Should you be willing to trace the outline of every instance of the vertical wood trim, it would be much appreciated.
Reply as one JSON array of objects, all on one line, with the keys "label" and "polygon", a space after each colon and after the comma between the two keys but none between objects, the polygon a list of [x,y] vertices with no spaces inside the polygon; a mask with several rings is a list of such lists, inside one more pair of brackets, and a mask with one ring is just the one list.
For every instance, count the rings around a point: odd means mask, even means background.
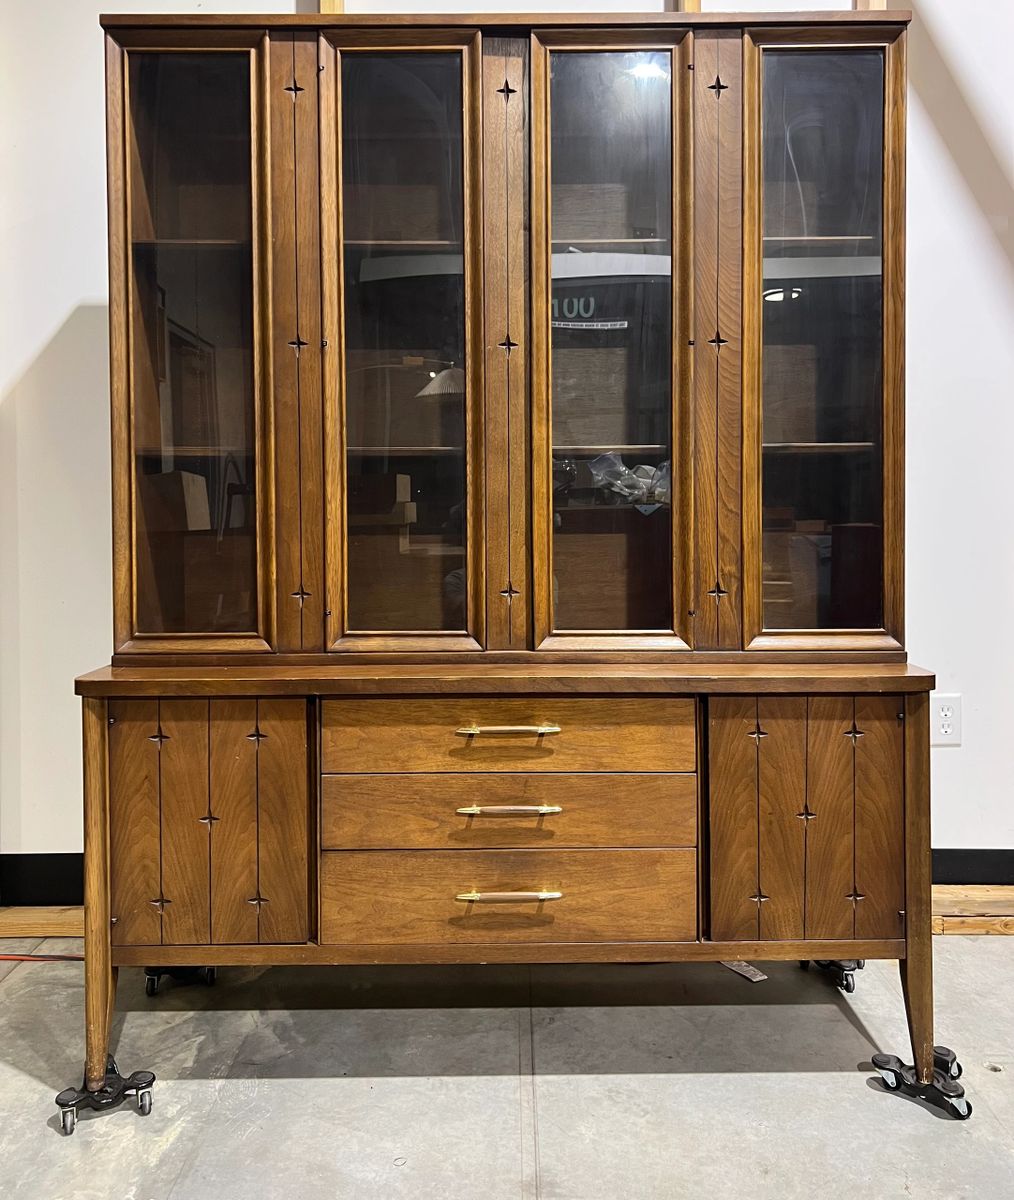
[{"label": "vertical wood trim", "polygon": [[905,908],[904,887],[904,716],[903,697],[860,695],[855,698],[855,725],[864,732],[855,745],[855,847],[856,891],[865,897],[856,904],[855,937],[860,938],[895,938],[904,936],[903,912]]},{"label": "vertical wood trim", "polygon": [[259,942],[264,943],[294,943],[307,941],[308,798],[307,789],[307,726],[305,701],[292,699],[259,699],[257,703],[257,727],[263,739],[258,743],[257,781],[259,896]]},{"label": "vertical wood trim", "polygon": [[718,198],[719,111],[714,92],[707,89],[718,73],[718,42],[714,36],[700,32],[694,34],[693,109],[693,181],[694,287],[693,323],[694,455],[693,471],[695,563],[693,597],[693,644],[696,650],[720,648],[718,608],[714,593],[718,576],[717,480],[718,462],[718,378],[715,349],[707,340],[714,337],[718,311],[718,275],[719,229]]},{"label": "vertical wood trim", "polygon": [[761,51],[752,36],[746,31],[743,38],[743,233],[742,237],[743,259],[741,296],[743,343],[741,358],[742,372],[742,562],[741,566],[743,645],[747,646],[763,631],[762,565],[763,553],[761,475],[762,435],[761,389],[762,291],[762,246],[763,178],[761,168]]},{"label": "vertical wood trim", "polygon": [[320,651],[324,648],[324,590],[322,356],[319,123],[317,38],[312,32],[293,34],[293,77],[304,90],[296,94],[293,109],[295,248],[297,335],[305,343],[296,354],[299,412],[299,470],[301,526],[301,584],[306,594],[300,606],[301,650]]},{"label": "vertical wood trim", "polygon": [[671,190],[673,214],[672,373],[672,476],[675,484],[672,500],[673,568],[673,630],[689,647],[693,645],[695,584],[694,519],[694,221],[693,169],[694,141],[692,124],[694,111],[693,38],[689,31],[674,48],[672,66],[671,116],[672,122],[672,171]]},{"label": "vertical wood trim", "polygon": [[883,395],[884,598],[883,628],[903,646],[904,642],[904,558],[905,346],[905,215],[906,57],[907,33],[903,30],[885,47],[885,87],[882,263],[883,327],[882,391]]},{"label": "vertical wood trim", "polygon": [[711,876],[711,937],[715,940],[754,940],[760,936],[759,904],[752,899],[759,887],[758,866],[758,754],[754,739],[748,735],[757,727],[758,709],[756,696],[709,698],[709,741]]},{"label": "vertical wood trim", "polygon": [[927,1082],[932,1078],[933,1058],[932,912],[930,817],[929,697],[927,693],[916,693],[905,697],[905,801],[905,917],[906,957],[901,967],[915,1063],[921,1081]]},{"label": "vertical wood trim", "polygon": [[270,186],[270,226],[272,250],[271,291],[275,485],[278,496],[286,501],[277,505],[275,526],[277,615],[276,646],[281,653],[302,650],[302,624],[298,593],[303,590],[302,571],[303,510],[300,474],[301,438],[299,367],[295,349],[289,343],[298,336],[299,309],[297,290],[297,246],[295,194],[297,166],[295,140],[295,102],[290,87],[295,76],[294,34],[282,31],[269,38]]},{"label": "vertical wood trim", "polygon": [[258,942],[257,909],[247,901],[257,893],[257,747],[249,735],[256,731],[257,701],[248,699],[210,700],[209,771],[210,781],[209,816],[215,818],[211,823],[211,940],[214,944]]},{"label": "vertical wood trim", "polygon": [[133,549],[131,537],[131,478],[127,260],[125,151],[124,50],[107,34],[105,42],[106,100],[108,257],[112,494],[114,647],[118,650],[132,638],[134,631],[133,604]]},{"label": "vertical wood trim", "polygon": [[[486,421],[485,458],[487,551],[486,646],[490,649],[527,649],[528,599],[527,540],[528,514],[526,269],[527,113],[528,106],[525,43],[519,39],[487,38],[483,44],[483,162]],[[501,343],[508,339],[515,344],[508,354]],[[515,91],[510,95],[503,93],[505,83]]]},{"label": "vertical wood trim", "polygon": [[550,635],[553,618],[552,589],[552,532],[550,416],[551,391],[550,336],[551,303],[550,272],[550,222],[549,199],[551,170],[549,128],[549,53],[541,40],[533,32],[530,44],[531,82],[531,178],[530,251],[531,328],[532,548],[533,621],[534,644],[536,648]]},{"label": "vertical wood trim", "polygon": [[854,886],[854,768],[852,743],[846,735],[851,726],[854,710],[852,697],[844,696],[812,696],[808,701],[807,760],[807,807],[815,816],[807,822],[806,915],[805,938],[846,939],[855,936],[854,907],[848,897]]},{"label": "vertical wood trim", "polygon": [[159,755],[162,838],[162,893],[165,903],[162,919],[163,944],[208,944],[210,940],[210,837],[208,825],[200,820],[208,811],[209,764],[208,757],[209,701],[198,699],[159,700],[159,726],[164,739]]},{"label": "vertical wood trim", "polygon": [[96,1091],[104,1082],[113,978],[110,942],[110,859],[107,740],[107,706],[105,700],[85,698],[82,703],[84,808],[84,875],[85,897],[84,930],[86,967],[85,1011],[86,1045],[85,1084]]},{"label": "vertical wood trim", "polygon": [[806,863],[805,858],[805,821],[797,815],[803,811],[806,798],[806,701],[804,697],[778,696],[758,699],[758,724],[767,737],[758,739],[758,797],[759,871],[760,893],[769,897],[759,903],[760,938],[774,940],[796,940],[804,937]]},{"label": "vertical wood trim", "polygon": [[[122,701],[110,700],[108,708],[108,753],[110,930],[112,945],[159,945],[162,939],[161,918],[155,903],[161,895],[161,867],[158,745],[151,738],[158,733],[158,702],[153,700]],[[95,770],[86,763],[86,803]],[[88,715],[86,706],[86,726],[94,719]],[[86,729],[86,754],[89,753]]]},{"label": "vertical wood trim", "polygon": [[742,647],[741,596],[742,344],[743,151],[743,44],[739,30],[725,30],[717,32],[718,74],[727,90],[719,92],[718,202],[717,327],[724,342],[716,353],[718,420],[717,443],[717,549],[718,577],[726,593],[717,605],[719,649],[736,651]]}]

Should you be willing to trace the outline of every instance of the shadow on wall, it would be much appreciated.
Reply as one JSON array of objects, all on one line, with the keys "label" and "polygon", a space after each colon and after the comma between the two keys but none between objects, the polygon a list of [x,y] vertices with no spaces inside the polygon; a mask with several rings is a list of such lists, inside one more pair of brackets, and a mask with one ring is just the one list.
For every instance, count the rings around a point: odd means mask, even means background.
[{"label": "shadow on wall", "polygon": [[54,796],[79,794],[78,707],[70,685],[73,674],[92,668],[109,651],[110,535],[108,308],[104,303],[77,306],[19,378],[0,398],[0,715],[0,847],[10,850],[22,844],[27,812],[42,822]]},{"label": "shadow on wall", "polygon": [[919,0],[913,0],[914,19],[910,27],[908,49],[909,82],[959,171],[974,201],[985,217],[999,249],[1010,266],[1014,268],[1014,180],[971,107],[920,9]]}]

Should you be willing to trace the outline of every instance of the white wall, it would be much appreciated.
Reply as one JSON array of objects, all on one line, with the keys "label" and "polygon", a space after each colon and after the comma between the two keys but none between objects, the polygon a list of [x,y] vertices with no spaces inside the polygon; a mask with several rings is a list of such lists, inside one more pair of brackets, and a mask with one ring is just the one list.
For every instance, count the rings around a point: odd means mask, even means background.
[{"label": "white wall", "polygon": [[[5,0],[0,65],[2,196],[0,200],[0,702],[0,852],[78,851],[81,843],[79,717],[71,678],[108,660],[111,640],[102,45],[96,19],[99,11],[293,11],[297,3],[142,3],[47,6],[32,0]],[[1004,633],[1014,601],[1010,448],[1014,442],[1014,97],[1007,84],[1014,6],[1006,0],[918,0],[910,40],[908,368],[908,642],[911,660],[936,669],[941,689],[964,694],[964,745],[934,750],[934,845],[954,847],[1014,847],[1014,792],[1007,745],[1014,734],[1014,639]],[[348,11],[659,9],[661,4],[571,0],[551,4],[348,0]],[[785,4],[757,0],[705,1],[705,9],[842,8],[832,0]]]}]

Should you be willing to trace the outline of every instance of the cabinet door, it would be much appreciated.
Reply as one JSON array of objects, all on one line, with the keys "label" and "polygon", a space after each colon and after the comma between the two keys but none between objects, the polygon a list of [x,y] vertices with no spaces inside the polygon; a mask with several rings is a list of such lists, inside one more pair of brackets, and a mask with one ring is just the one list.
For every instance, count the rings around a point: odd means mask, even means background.
[{"label": "cabinet door", "polygon": [[687,269],[684,238],[685,136],[689,75],[685,41],[583,30],[578,35],[537,33],[532,51],[532,128],[533,558],[535,646],[558,649],[684,647],[689,588],[687,366],[688,310],[681,281]]},{"label": "cabinet door", "polygon": [[262,196],[258,34],[216,34],[198,39],[165,33],[150,39],[140,30],[124,45],[108,42],[112,365],[113,369],[116,644],[121,651],[268,649],[271,617],[262,422],[263,400],[262,340],[258,333],[262,303],[263,256],[258,245]]},{"label": "cabinet door", "polygon": [[898,649],[902,635],[902,482],[903,326],[902,293],[904,76],[902,32],[865,32],[848,33],[848,45],[810,44],[792,30],[747,41],[746,256],[744,290],[745,343],[744,608],[746,645],[753,647]]},{"label": "cabinet door", "polygon": [[325,327],[339,347],[325,370],[326,531],[330,648],[342,650],[478,649],[483,641],[481,417],[482,391],[478,80],[479,58],[475,35],[410,35],[385,44],[381,33],[365,39],[344,31],[324,53],[321,81],[328,147],[322,164],[323,212],[333,214],[323,229]]}]

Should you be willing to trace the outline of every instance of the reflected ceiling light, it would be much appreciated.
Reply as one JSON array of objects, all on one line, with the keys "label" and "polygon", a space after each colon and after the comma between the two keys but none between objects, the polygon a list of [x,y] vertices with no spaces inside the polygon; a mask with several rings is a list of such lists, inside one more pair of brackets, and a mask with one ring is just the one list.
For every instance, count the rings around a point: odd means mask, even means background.
[{"label": "reflected ceiling light", "polygon": [[790,288],[777,288],[765,290],[762,294],[764,300],[771,302],[781,302],[787,300],[795,300],[801,297],[803,289],[796,287]]},{"label": "reflected ceiling light", "polygon": [[430,372],[431,379],[423,388],[416,393],[416,397],[422,397],[461,394],[465,393],[465,376],[462,368],[451,366],[436,373]]},{"label": "reflected ceiling light", "polygon": [[669,72],[664,69],[657,63],[640,63],[625,72],[637,80],[663,79],[669,80]]}]

